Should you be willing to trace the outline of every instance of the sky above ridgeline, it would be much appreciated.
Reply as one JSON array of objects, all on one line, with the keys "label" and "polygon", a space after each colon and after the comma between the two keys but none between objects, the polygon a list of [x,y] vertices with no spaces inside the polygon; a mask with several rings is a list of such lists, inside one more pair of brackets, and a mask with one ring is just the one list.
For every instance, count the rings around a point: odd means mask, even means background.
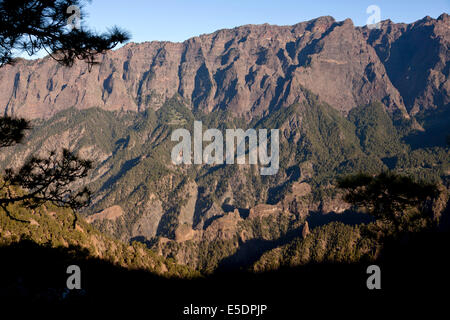
[{"label": "sky above ridgeline", "polygon": [[107,26],[118,25],[130,31],[132,35],[132,41],[137,42],[159,40],[179,42],[200,34],[211,33],[220,29],[234,27],[247,24],[261,24],[265,23],[281,25],[290,25],[322,16],[330,15],[339,21],[351,18],[356,26],[366,25],[367,18],[371,15],[366,13],[367,6],[376,5],[380,8],[381,20],[390,19],[396,22],[410,23],[420,19],[427,15],[436,18],[444,12],[450,13],[450,0],[412,0],[408,1],[400,0],[378,1],[374,0],[366,1],[346,1],[328,0],[324,1],[282,0],[139,0],[95,0],[85,6],[88,16],[85,23],[99,31],[105,31]]},{"label": "sky above ridgeline", "polygon": [[116,25],[130,32],[132,37],[131,41],[136,42],[153,41],[153,40],[181,42],[189,38],[221,29],[234,27],[247,24],[261,24],[266,23],[280,25],[290,25],[327,15],[333,16],[338,22],[350,18],[356,26],[362,26],[367,24],[367,20],[371,14],[366,12],[367,6],[376,5],[380,8],[381,20],[390,19],[395,22],[411,23],[420,19],[427,15],[436,18],[441,14],[450,12],[450,0],[412,0],[408,1],[400,0],[339,1],[335,0],[316,1],[292,0],[157,0],[94,0],[85,4],[84,12],[88,15],[82,20],[82,24],[99,32],[104,32],[109,27]]}]

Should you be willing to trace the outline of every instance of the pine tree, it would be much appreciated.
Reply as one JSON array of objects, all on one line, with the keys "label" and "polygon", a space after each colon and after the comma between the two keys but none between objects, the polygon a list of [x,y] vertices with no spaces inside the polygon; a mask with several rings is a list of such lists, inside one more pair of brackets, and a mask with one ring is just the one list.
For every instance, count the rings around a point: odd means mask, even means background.
[{"label": "pine tree", "polygon": [[[15,63],[15,57],[25,52],[32,56],[42,49],[47,51],[49,55],[59,63],[66,66],[72,66],[76,60],[82,60],[88,63],[90,69],[96,62],[95,57],[129,39],[129,35],[115,27],[109,32],[104,34],[97,34],[81,26],[71,29],[68,25],[68,19],[72,15],[70,7],[79,9],[82,18],[82,2],[78,0],[1,0],[0,5],[0,67]],[[8,210],[8,204],[19,202],[30,207],[37,206],[46,201],[50,201],[60,206],[79,208],[89,203],[90,191],[85,188],[79,191],[73,191],[71,187],[74,181],[85,177],[91,166],[91,162],[79,158],[68,150],[60,152],[53,151],[47,158],[30,157],[19,170],[6,169],[0,183],[0,206],[9,217],[15,220],[22,221],[13,216]],[[6,115],[0,118],[0,148],[13,146],[22,142],[26,131],[31,128],[28,121]],[[26,191],[19,195],[14,195],[11,191],[18,187]]]}]

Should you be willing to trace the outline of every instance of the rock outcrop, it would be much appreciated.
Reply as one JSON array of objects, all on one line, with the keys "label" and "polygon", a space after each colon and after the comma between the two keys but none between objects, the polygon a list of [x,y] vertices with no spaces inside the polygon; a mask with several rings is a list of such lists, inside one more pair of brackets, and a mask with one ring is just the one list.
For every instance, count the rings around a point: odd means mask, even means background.
[{"label": "rock outcrop", "polygon": [[122,216],[124,212],[120,206],[116,205],[113,206],[108,208],[97,213],[90,215],[86,217],[86,221],[89,223],[93,223],[95,221],[100,221],[107,220],[114,221],[118,218]]},{"label": "rock outcrop", "polygon": [[305,239],[310,233],[308,222],[306,221],[302,229],[302,238]]}]

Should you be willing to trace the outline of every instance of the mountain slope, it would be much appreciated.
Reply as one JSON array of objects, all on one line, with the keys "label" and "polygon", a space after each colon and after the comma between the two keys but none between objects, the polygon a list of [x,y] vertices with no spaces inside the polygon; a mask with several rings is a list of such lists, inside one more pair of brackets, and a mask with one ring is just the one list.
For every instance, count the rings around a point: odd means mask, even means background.
[{"label": "mountain slope", "polygon": [[74,229],[73,225],[74,216],[71,210],[59,208],[48,203],[35,209],[22,208],[19,204],[8,205],[8,210],[14,217],[24,221],[13,220],[5,214],[4,209],[0,209],[0,246],[5,248],[9,246],[20,245],[21,241],[30,241],[36,245],[59,250],[65,249],[74,250],[74,260],[76,254],[85,255],[83,259],[96,258],[112,264],[130,269],[139,269],[146,270],[158,275],[187,277],[196,275],[196,273],[184,266],[177,265],[172,261],[162,258],[138,242],[127,244],[121,242],[101,233],[89,224],[85,222],[83,218],[79,217]]},{"label": "mountain slope", "polygon": [[[349,209],[333,186],[336,177],[360,171],[376,173],[389,168],[429,180],[448,181],[449,159],[449,147],[420,148],[412,152],[382,104],[378,103],[353,109],[347,118],[305,89],[307,99],[305,102],[276,110],[267,116],[249,123],[226,112],[216,112],[209,114],[193,113],[179,96],[170,99],[157,111],[114,113],[97,108],[82,110],[71,109],[63,111],[46,121],[37,121],[26,142],[0,154],[2,166],[17,165],[31,154],[45,154],[45,150],[67,147],[94,161],[94,168],[89,177],[80,183],[88,185],[94,193],[92,205],[83,212],[94,225],[124,241],[136,240],[147,243],[166,257],[175,257],[177,261],[210,271],[219,266],[222,259],[237,253],[244,242],[250,251],[279,244],[278,240],[297,230],[312,212],[341,212]],[[275,176],[260,176],[256,165],[188,165],[176,166],[171,163],[170,152],[175,143],[170,141],[170,133],[180,126],[191,130],[195,119],[203,121],[204,127],[233,128],[280,128],[280,169]],[[263,205],[269,205],[267,220],[255,219],[259,214],[266,215]]]},{"label": "mountain slope", "polygon": [[[33,127],[23,144],[0,150],[0,164],[2,168],[19,166],[31,154],[44,156],[53,149],[68,148],[95,162],[89,176],[77,185],[87,185],[93,192],[92,204],[80,213],[94,226],[126,243],[137,240],[156,250],[162,255],[207,272],[232,264],[249,265],[265,252],[286,244],[300,234],[306,220],[319,215],[324,221],[345,221],[350,209],[334,186],[337,177],[357,172],[377,173],[390,169],[449,187],[450,151],[444,142],[449,118],[446,87],[448,82],[448,58],[446,24],[449,15],[444,14],[438,19],[426,19],[410,25],[383,22],[380,31],[354,27],[350,21],[337,22],[329,16],[291,26],[244,26],[194,38],[178,44],[163,42],[131,44],[103,56],[101,64],[89,73],[81,63],[67,70],[51,60],[23,61],[0,70],[0,105],[6,113],[32,118]],[[229,128],[280,129],[280,169],[274,176],[260,176],[259,165],[174,165],[171,160],[171,134],[175,129],[184,128],[192,132],[194,120],[202,121],[203,129],[216,128],[223,132]],[[435,65],[426,61],[418,67],[422,72],[405,73],[420,58],[411,55],[397,71],[393,58],[415,45],[416,34],[428,39],[436,49],[429,54]],[[422,81],[426,72],[438,75],[416,91],[430,93],[434,104],[421,104],[423,112],[416,112],[415,103],[424,100],[418,95],[413,99],[400,84],[403,75]],[[353,219],[359,223],[368,221],[358,213]],[[433,82],[440,90],[427,89]]]}]

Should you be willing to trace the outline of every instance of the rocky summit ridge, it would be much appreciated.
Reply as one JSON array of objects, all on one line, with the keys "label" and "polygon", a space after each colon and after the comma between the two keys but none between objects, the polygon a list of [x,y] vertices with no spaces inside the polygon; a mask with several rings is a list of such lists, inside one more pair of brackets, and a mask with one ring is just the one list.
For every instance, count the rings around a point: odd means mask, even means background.
[{"label": "rocky summit ridge", "polygon": [[142,111],[148,108],[156,110],[168,99],[176,95],[182,96],[193,110],[201,110],[207,113],[221,108],[249,119],[266,114],[274,109],[291,105],[304,99],[304,88],[318,95],[321,100],[346,114],[355,107],[380,100],[391,111],[405,116],[449,104],[450,83],[448,79],[449,62],[450,17],[445,13],[435,19],[428,17],[410,24],[394,23],[388,20],[381,22],[380,30],[363,27],[355,27],[350,19],[338,22],[334,18],[327,16],[289,26],[261,25],[247,25],[194,37],[180,43],[154,41],[141,43],[130,43],[99,58],[100,63],[89,72],[86,64],[80,62],[71,68],[62,67],[49,57],[35,60],[20,60],[14,65],[0,69],[0,112],[30,118],[49,118],[61,110],[73,107],[83,109],[96,106],[108,110],[125,110]]}]

